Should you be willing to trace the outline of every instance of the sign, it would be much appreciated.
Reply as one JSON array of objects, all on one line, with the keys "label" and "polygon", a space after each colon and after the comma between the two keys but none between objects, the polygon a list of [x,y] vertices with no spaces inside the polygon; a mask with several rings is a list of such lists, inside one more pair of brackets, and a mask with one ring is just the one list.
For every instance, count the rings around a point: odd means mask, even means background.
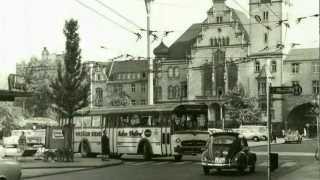
[{"label": "sign", "polygon": [[150,129],[146,129],[144,132],[144,134],[146,137],[150,137],[152,135],[152,131]]},{"label": "sign", "polygon": [[298,84],[297,83],[293,85],[293,94],[294,96],[298,96],[301,95],[302,91],[302,87]]},{"label": "sign", "polygon": [[274,87],[270,87],[270,93],[273,94],[294,94],[292,95],[297,96],[301,95],[302,91],[302,87],[298,84],[294,84],[293,86],[282,86]]},{"label": "sign", "polygon": [[280,86],[278,87],[270,87],[270,93],[273,94],[293,94],[293,87],[291,86]]}]

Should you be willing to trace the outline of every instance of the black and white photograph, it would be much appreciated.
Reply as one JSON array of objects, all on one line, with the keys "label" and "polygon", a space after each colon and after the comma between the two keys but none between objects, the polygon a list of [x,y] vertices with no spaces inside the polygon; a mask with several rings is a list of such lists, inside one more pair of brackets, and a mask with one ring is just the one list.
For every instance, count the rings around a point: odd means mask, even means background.
[{"label": "black and white photograph", "polygon": [[0,0],[0,180],[203,180],[320,180],[320,22],[319,0]]}]

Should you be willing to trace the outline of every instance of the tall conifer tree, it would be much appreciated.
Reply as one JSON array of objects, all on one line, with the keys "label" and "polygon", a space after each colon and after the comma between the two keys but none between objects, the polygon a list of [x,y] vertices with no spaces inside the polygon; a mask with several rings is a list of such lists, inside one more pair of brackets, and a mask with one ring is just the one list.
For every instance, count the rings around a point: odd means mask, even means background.
[{"label": "tall conifer tree", "polygon": [[64,118],[68,119],[68,125],[63,129],[65,142],[65,148],[72,149],[73,117],[76,111],[88,105],[88,100],[90,84],[86,79],[87,75],[85,67],[81,63],[81,50],[79,44],[80,38],[78,32],[79,27],[77,20],[71,19],[65,22],[65,26],[63,31],[66,38],[65,49],[64,64],[58,64],[57,76],[55,80],[51,82],[50,86],[52,90],[51,93],[51,97],[58,111]]}]

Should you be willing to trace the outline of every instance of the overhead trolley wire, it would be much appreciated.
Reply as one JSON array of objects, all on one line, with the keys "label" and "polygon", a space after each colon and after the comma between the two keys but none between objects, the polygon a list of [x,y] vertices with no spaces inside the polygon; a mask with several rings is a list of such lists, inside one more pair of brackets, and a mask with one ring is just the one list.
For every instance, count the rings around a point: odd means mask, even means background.
[{"label": "overhead trolley wire", "polygon": [[95,9],[87,5],[79,0],[75,0],[77,3],[89,10],[95,13],[104,19],[107,20],[116,25],[132,34],[137,35],[137,33],[124,26],[120,24],[114,20],[101,13]]}]

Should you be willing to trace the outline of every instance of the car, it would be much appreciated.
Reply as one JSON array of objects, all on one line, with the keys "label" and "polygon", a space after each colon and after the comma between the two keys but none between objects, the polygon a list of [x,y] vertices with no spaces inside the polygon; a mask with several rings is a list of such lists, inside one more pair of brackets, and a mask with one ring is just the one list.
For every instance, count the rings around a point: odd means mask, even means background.
[{"label": "car", "polygon": [[244,173],[247,168],[251,172],[255,172],[255,166],[257,158],[256,154],[251,152],[250,151],[248,146],[247,141],[244,137],[240,137],[238,132],[214,132],[216,133],[211,133],[206,145],[205,149],[201,156],[201,166],[202,164],[204,174],[207,175],[209,174],[211,169],[215,169],[220,172],[223,169],[236,169],[240,174],[244,174]]},{"label": "car", "polygon": [[20,164],[18,162],[10,160],[5,160],[1,158],[0,159],[0,180],[20,180],[22,174]]},{"label": "car", "polygon": [[20,149],[19,149],[17,144],[6,144],[3,146],[4,156],[7,157],[16,157],[21,155]]},{"label": "car", "polygon": [[301,144],[302,142],[302,136],[300,135],[298,131],[289,131],[285,133],[284,142],[285,143],[294,143]]},{"label": "car", "polygon": [[242,125],[238,130],[239,133],[247,139],[250,140],[256,141],[267,140],[268,133],[267,128],[266,126],[250,125]]}]

